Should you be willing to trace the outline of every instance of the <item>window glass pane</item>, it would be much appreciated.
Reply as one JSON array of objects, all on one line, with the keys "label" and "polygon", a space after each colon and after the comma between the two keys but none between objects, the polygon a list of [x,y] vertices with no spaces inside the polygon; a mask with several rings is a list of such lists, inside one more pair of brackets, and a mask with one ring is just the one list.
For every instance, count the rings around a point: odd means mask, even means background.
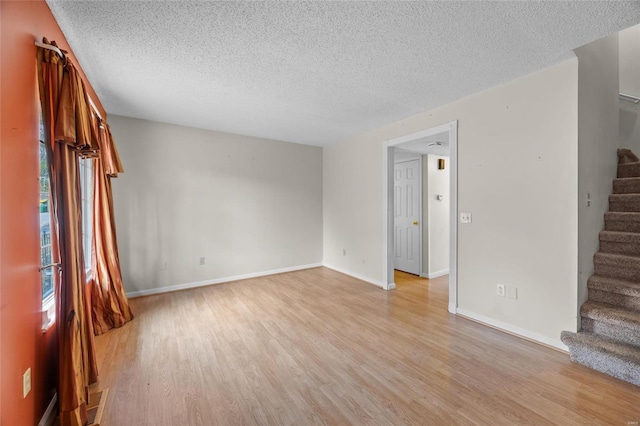
[{"label": "window glass pane", "polygon": [[82,209],[82,229],[83,251],[86,271],[91,268],[91,253],[92,231],[93,187],[93,159],[80,159],[79,162],[81,187]]},{"label": "window glass pane", "polygon": [[[41,258],[41,267],[52,263],[51,246],[50,207],[50,194],[47,153],[43,142],[44,138],[42,122],[40,125],[39,162],[39,175],[40,179],[39,202],[40,234]],[[53,295],[53,275],[54,268],[48,268],[42,271],[42,301]]]}]

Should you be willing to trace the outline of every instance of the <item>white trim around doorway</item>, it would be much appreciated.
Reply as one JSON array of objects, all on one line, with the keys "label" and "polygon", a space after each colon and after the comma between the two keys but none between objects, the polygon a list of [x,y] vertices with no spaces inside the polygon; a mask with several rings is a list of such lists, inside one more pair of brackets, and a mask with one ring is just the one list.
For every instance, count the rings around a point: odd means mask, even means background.
[{"label": "white trim around doorway", "polygon": [[458,122],[456,120],[445,124],[389,140],[383,143],[383,227],[384,231],[383,256],[386,260],[383,264],[383,289],[390,290],[396,287],[394,282],[393,239],[393,179],[393,156],[391,151],[394,147],[403,143],[445,132],[449,134],[450,164],[450,253],[449,278],[449,298],[448,311],[455,314],[457,310],[457,232],[458,228],[457,215],[457,197],[458,193],[457,176],[457,132]]}]

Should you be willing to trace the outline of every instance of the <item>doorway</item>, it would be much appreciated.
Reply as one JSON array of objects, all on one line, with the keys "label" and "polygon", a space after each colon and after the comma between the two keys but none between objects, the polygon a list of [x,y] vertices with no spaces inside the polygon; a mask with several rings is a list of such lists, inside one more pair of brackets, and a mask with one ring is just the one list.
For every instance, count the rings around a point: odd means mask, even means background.
[{"label": "doorway", "polygon": [[[449,211],[449,300],[448,308],[449,312],[456,313],[457,305],[457,121],[453,121],[446,124],[386,141],[384,145],[383,159],[384,193],[384,207],[383,214],[385,234],[384,255],[386,261],[383,266],[385,279],[384,288],[388,290],[395,288],[394,275],[394,270],[396,266],[396,257],[395,200],[395,153],[397,149],[413,152],[422,152],[429,143],[437,142],[441,139],[448,144],[449,162],[448,166],[449,172],[449,195],[448,199]],[[440,199],[439,201],[446,202],[446,200]]]}]

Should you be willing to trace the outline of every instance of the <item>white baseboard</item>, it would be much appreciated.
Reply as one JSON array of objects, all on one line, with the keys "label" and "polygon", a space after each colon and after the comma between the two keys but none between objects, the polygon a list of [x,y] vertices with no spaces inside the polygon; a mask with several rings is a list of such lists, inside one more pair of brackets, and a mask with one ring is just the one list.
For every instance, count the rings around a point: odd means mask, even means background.
[{"label": "white baseboard", "polygon": [[170,292],[212,285],[225,283],[247,279],[296,271],[301,270],[314,268],[323,266],[322,263],[313,263],[315,264],[310,264],[259,272],[234,276],[214,279],[195,282],[172,285],[150,289],[127,292],[126,294],[128,298],[132,298]]},{"label": "white baseboard", "polygon": [[330,269],[352,277],[371,284],[375,285],[384,289],[390,289],[396,288],[394,283],[390,284],[385,288],[385,284],[380,281],[377,281],[365,276],[349,271],[337,267],[323,262],[323,266]]},{"label": "white baseboard", "polygon": [[457,314],[468,319],[472,320],[522,338],[568,353],[568,347],[562,343],[559,339],[553,339],[507,323],[500,321],[469,311],[457,307]]},{"label": "white baseboard", "polygon": [[38,424],[38,426],[50,426],[54,423],[57,413],[55,409],[57,402],[57,392],[53,397],[48,406],[46,410]]},{"label": "white baseboard", "polygon": [[449,274],[449,269],[445,269],[443,270],[438,271],[431,273],[422,273],[420,276],[424,278],[431,279],[437,278],[445,275]]}]

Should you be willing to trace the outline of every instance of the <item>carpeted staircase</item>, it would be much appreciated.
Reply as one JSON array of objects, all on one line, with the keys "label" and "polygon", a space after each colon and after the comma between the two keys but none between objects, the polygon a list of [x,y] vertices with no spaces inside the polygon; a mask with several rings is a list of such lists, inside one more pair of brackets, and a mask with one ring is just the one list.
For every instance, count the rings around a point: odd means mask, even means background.
[{"label": "carpeted staircase", "polygon": [[640,162],[636,156],[628,150],[618,150],[619,159],[617,177],[613,183],[613,193],[609,198],[609,211],[605,213],[605,229],[600,234],[600,250],[594,256],[594,275],[588,279],[588,300],[581,306],[582,330],[577,333],[563,331],[560,338],[569,348],[572,360],[586,366],[634,384],[640,387]]}]

